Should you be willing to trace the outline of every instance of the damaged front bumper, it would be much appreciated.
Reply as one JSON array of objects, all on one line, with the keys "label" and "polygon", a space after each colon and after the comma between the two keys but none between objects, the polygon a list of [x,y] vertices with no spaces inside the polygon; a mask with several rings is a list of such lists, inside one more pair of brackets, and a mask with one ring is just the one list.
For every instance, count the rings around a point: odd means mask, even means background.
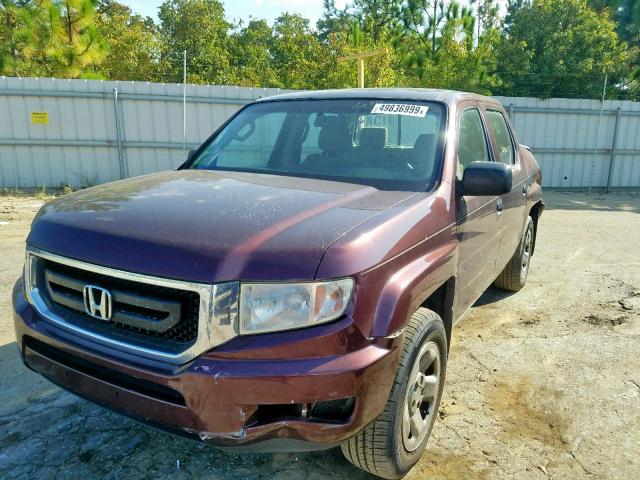
[{"label": "damaged front bumper", "polygon": [[[358,342],[358,349],[335,355],[335,346],[341,342],[348,344],[354,329],[352,320],[343,322],[312,348],[305,349],[304,340],[297,342],[294,348],[283,345],[250,351],[244,356],[242,350],[224,354],[206,354],[186,365],[168,371],[153,365],[146,366],[113,358],[86,342],[78,343],[65,332],[40,317],[27,302],[18,283],[13,294],[16,335],[25,365],[60,386],[96,403],[140,421],[224,448],[241,448],[253,451],[302,451],[333,447],[355,434],[380,414],[386,404],[396,371],[401,337]],[[282,352],[307,352],[294,358],[284,358]],[[325,344],[333,347],[324,355],[315,346]]]}]

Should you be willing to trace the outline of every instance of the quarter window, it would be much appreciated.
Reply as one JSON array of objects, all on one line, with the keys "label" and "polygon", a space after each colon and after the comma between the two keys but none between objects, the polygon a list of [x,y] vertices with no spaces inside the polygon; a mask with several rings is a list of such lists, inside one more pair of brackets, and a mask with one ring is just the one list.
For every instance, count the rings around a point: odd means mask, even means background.
[{"label": "quarter window", "polygon": [[462,113],[460,121],[460,127],[458,147],[458,155],[457,178],[462,181],[464,169],[468,165],[473,162],[480,161],[490,161],[489,156],[485,133],[480,114],[477,109],[469,109]]},{"label": "quarter window", "polygon": [[497,111],[487,111],[487,117],[498,148],[498,160],[502,163],[509,165],[513,165],[515,155],[512,138],[504,117],[502,113]]}]

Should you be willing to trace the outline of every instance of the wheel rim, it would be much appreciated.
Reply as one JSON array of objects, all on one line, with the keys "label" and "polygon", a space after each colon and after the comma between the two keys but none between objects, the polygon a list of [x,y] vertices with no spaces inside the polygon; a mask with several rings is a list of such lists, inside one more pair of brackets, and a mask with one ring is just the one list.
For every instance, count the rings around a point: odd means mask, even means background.
[{"label": "wheel rim", "polygon": [[527,229],[523,245],[521,260],[521,265],[520,278],[521,284],[525,283],[527,277],[530,264],[530,261],[533,242],[533,233],[530,225]]},{"label": "wheel rim", "polygon": [[408,384],[405,395],[403,411],[402,435],[404,447],[408,451],[414,451],[421,445],[435,419],[437,402],[439,397],[440,387],[441,361],[440,350],[435,342],[427,342],[422,347],[417,356],[410,374]]}]

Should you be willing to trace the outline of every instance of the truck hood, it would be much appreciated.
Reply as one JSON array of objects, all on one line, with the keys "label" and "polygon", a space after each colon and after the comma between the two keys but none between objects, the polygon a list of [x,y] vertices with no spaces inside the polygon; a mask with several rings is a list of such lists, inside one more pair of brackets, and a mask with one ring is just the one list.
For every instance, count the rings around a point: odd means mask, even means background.
[{"label": "truck hood", "polygon": [[92,188],[59,198],[45,205],[36,217],[27,241],[30,246],[67,257],[109,267],[156,276],[206,283],[234,280],[314,280],[320,260],[327,248],[342,235],[389,207],[410,197],[412,193],[380,191],[372,187],[338,182],[248,173],[185,170],[148,175]]}]

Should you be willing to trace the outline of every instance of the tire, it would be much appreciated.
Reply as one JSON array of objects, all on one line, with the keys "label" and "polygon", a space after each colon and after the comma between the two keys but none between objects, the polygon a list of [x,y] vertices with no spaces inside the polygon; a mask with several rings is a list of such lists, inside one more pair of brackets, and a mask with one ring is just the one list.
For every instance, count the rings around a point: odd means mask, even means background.
[{"label": "tire", "polygon": [[494,282],[494,286],[500,289],[515,292],[519,291],[525,286],[528,274],[534,243],[534,224],[533,219],[529,216],[527,220],[527,224],[518,248],[509,262]]},{"label": "tire", "polygon": [[[345,442],[341,446],[344,455],[353,465],[381,478],[394,479],[404,476],[419,460],[425,448],[437,415],[445,379],[447,355],[447,339],[444,325],[440,317],[434,312],[421,307],[412,316],[405,330],[404,339],[399,365],[388,401],[382,413],[363,430]],[[419,363],[419,357],[423,360],[421,369]]]}]

